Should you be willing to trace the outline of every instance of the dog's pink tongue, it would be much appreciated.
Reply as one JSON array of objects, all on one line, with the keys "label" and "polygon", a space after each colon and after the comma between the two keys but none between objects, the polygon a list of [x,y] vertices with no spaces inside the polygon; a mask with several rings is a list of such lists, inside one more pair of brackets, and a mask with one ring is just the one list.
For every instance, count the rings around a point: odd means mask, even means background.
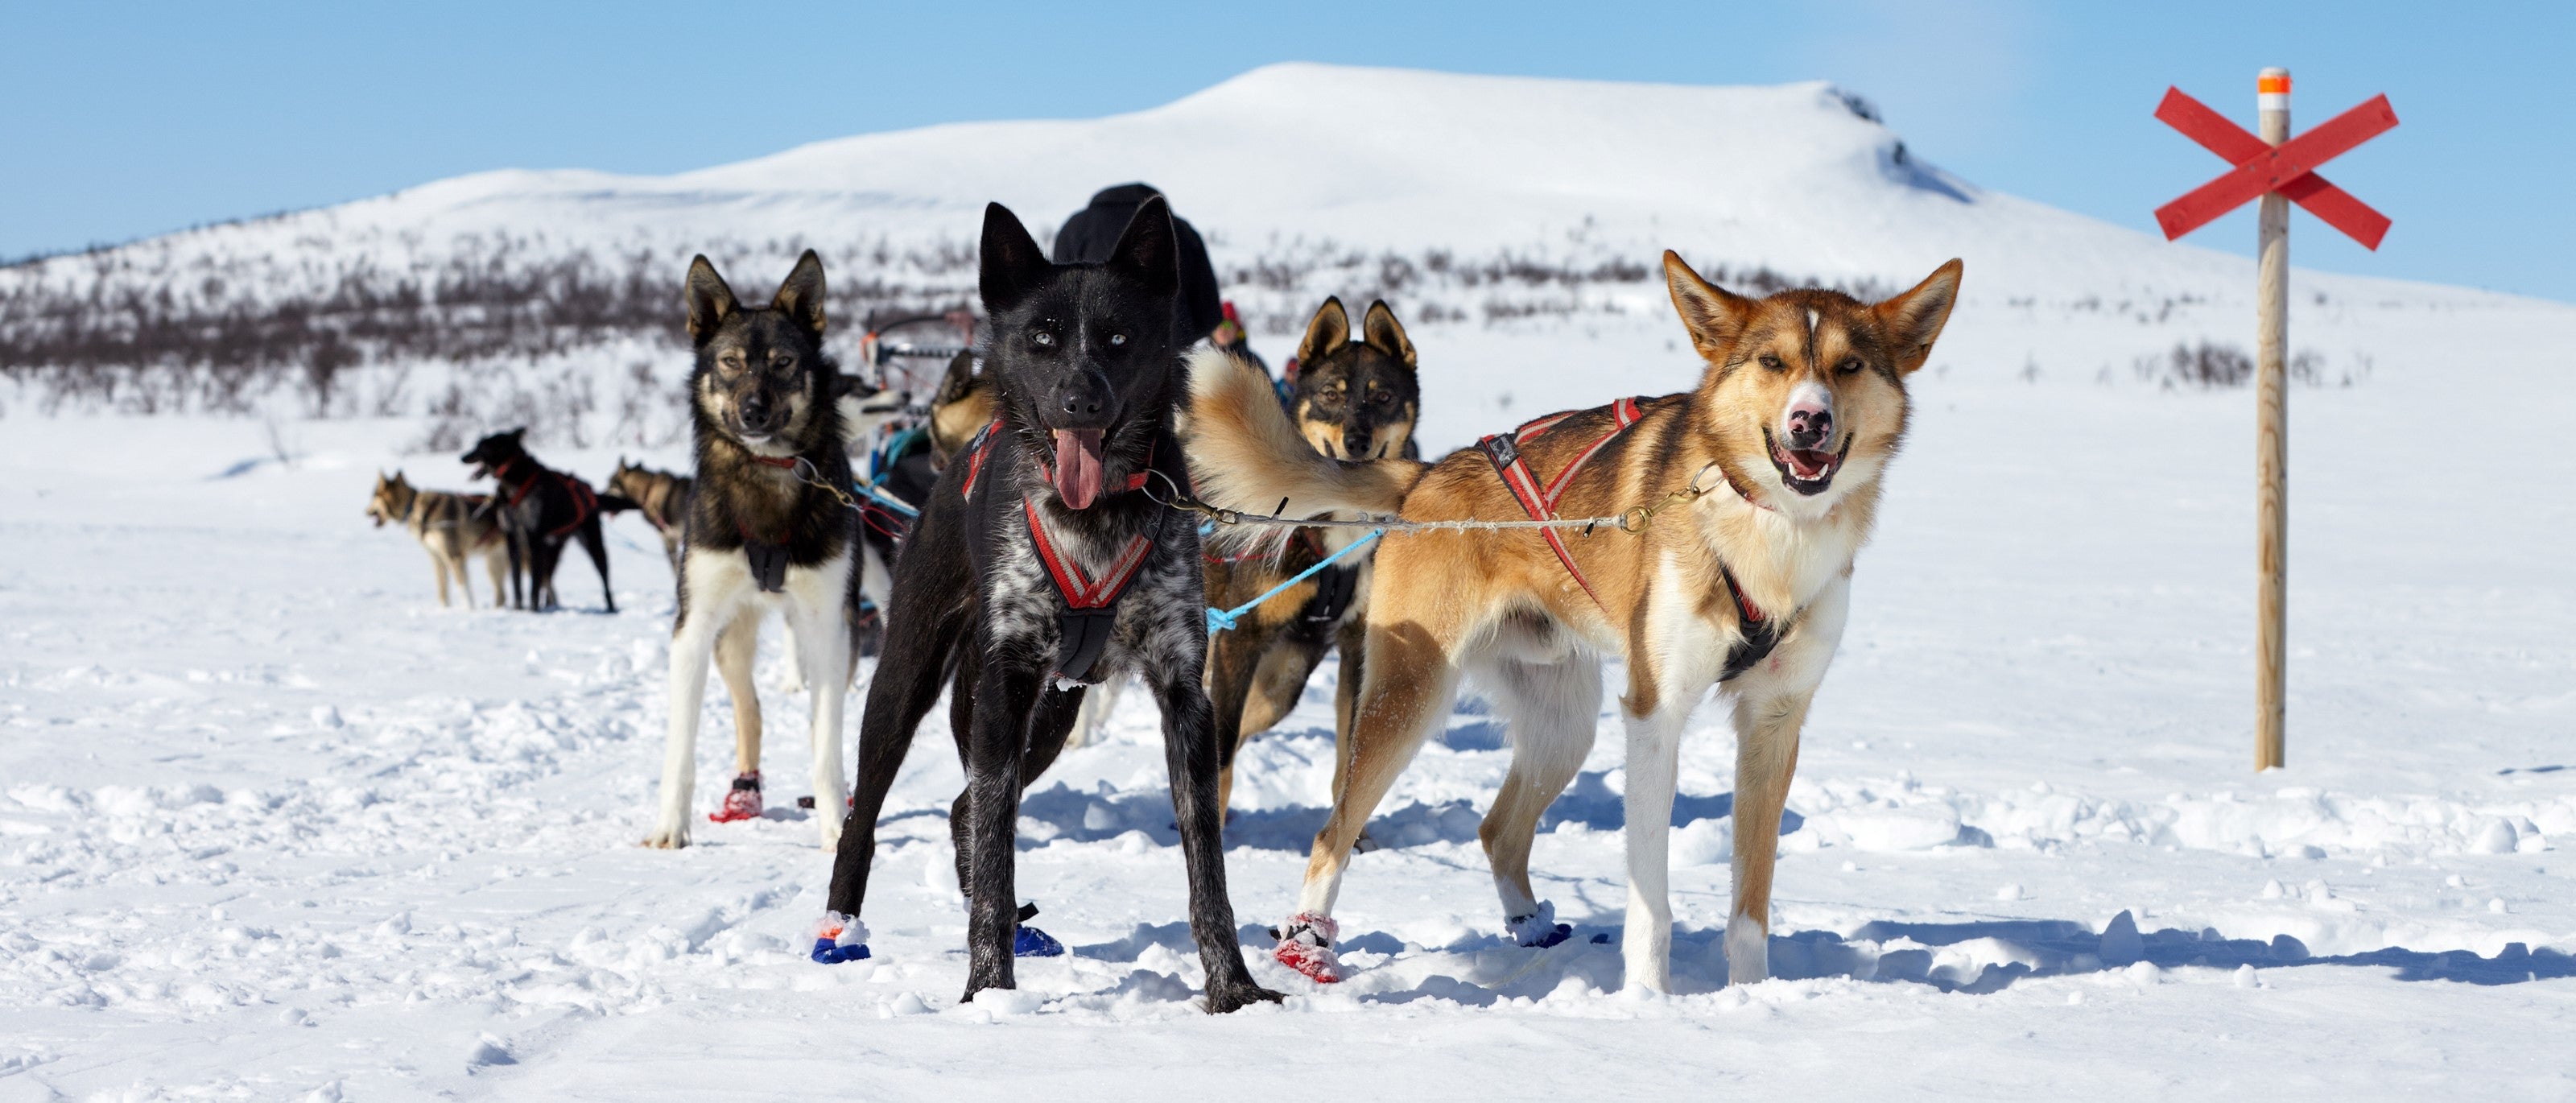
[{"label": "dog's pink tongue", "polygon": [[1827,468],[1835,460],[1832,453],[1815,450],[1790,450],[1788,454],[1793,469],[1799,478],[1813,478]]},{"label": "dog's pink tongue", "polygon": [[1065,504],[1076,510],[1087,509],[1098,497],[1103,485],[1102,452],[1102,433],[1098,430],[1056,430],[1054,434],[1055,444],[1054,485]]}]

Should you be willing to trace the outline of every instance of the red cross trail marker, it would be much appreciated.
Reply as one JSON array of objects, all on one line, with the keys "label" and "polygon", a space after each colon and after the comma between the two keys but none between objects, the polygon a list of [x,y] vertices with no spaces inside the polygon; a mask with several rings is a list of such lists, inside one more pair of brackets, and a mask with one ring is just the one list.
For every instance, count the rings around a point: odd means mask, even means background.
[{"label": "red cross trail marker", "polygon": [[[2388,237],[2388,217],[2312,172],[2316,165],[2398,125],[2398,118],[2383,94],[2278,149],[2176,88],[2166,88],[2155,117],[2237,168],[2156,210],[2156,220],[2168,241],[2189,234],[2270,187],[2369,250],[2379,250],[2381,237]],[[2312,158],[2291,180],[2280,180],[2282,162],[2318,137],[2340,140],[2330,151]]]},{"label": "red cross trail marker", "polygon": [[[2170,240],[2185,235],[2270,188],[2375,252],[2391,223],[2389,219],[2309,169],[2397,125],[2397,119],[2383,94],[2278,149],[2178,89],[2170,88],[2154,116],[2238,168],[2157,210],[2156,218]],[[2319,152],[2300,164],[2300,172],[2283,181],[2287,161],[2312,150]],[[2323,137],[2333,144],[2306,145]]]},{"label": "red cross trail marker", "polygon": [[2397,125],[2398,119],[2382,94],[2293,139],[2289,135],[2289,73],[2269,67],[2258,74],[2258,137],[2177,89],[2169,88],[2155,116],[2234,166],[2229,171],[2158,209],[2154,215],[2171,241],[2252,200],[2259,199],[2257,399],[2258,405],[2258,598],[2256,770],[2285,767],[2286,539],[2286,404],[2287,206],[2293,201],[2375,252],[2391,220],[2315,173],[2317,167]]}]

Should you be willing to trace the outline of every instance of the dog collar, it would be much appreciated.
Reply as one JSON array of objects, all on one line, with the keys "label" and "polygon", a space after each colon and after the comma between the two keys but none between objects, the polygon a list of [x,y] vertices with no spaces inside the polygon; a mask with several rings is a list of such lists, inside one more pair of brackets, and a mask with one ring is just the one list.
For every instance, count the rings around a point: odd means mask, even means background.
[{"label": "dog collar", "polygon": [[794,470],[800,457],[773,458],[754,453],[750,455],[754,461],[765,465],[788,470]]}]

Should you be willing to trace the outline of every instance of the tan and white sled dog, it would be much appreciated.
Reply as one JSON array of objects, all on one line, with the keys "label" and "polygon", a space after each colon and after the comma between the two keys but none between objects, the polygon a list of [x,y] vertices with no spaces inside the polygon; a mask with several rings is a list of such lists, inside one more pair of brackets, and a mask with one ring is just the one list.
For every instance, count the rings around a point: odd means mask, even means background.
[{"label": "tan and white sled dog", "polygon": [[1624,948],[1628,984],[1669,991],[1667,844],[1680,734],[1695,704],[1723,682],[1739,743],[1733,833],[1734,900],[1725,940],[1731,982],[1764,979],[1776,834],[1798,752],[1801,725],[1843,631],[1853,558],[1870,534],[1883,472],[1907,428],[1906,377],[1923,366],[1951,311],[1963,268],[1954,259],[1907,293],[1873,306],[1829,290],[1788,291],[1755,301],[1712,286],[1669,251],[1664,260],[1670,295],[1706,367],[1696,390],[1548,418],[1428,465],[1389,458],[1350,464],[1320,458],[1299,436],[1261,380],[1220,356],[1194,358],[1187,438],[1199,494],[1216,506],[1292,516],[1398,516],[1407,521],[1611,516],[1659,506],[1638,532],[1561,530],[1556,544],[1532,529],[1388,534],[1376,556],[1360,697],[1329,819],[1314,840],[1297,915],[1280,929],[1279,959],[1318,980],[1338,979],[1331,914],[1355,838],[1419,746],[1449,713],[1462,675],[1473,675],[1508,720],[1514,760],[1480,831],[1509,927],[1525,945],[1549,945],[1567,934],[1531,890],[1526,865],[1538,817],[1574,776],[1593,743],[1604,655],[1625,660],[1627,903]]},{"label": "tan and white sled dog", "polygon": [[466,568],[470,558],[480,556],[487,566],[496,605],[500,603],[508,552],[497,521],[481,508],[489,501],[486,496],[414,489],[399,470],[388,477],[380,471],[365,514],[379,527],[398,520],[430,554],[441,607],[449,607],[449,579],[452,574],[469,610],[473,606]]}]

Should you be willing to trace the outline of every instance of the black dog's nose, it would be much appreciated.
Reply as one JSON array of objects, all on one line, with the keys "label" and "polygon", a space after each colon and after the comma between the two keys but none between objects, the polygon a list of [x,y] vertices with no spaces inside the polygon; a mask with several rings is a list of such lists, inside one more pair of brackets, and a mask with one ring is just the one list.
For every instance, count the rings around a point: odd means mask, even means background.
[{"label": "black dog's nose", "polygon": [[1802,450],[1811,450],[1823,443],[1832,435],[1833,419],[1831,412],[1823,409],[1798,409],[1791,412],[1788,418],[1791,447]]},{"label": "black dog's nose", "polygon": [[1068,394],[1061,399],[1061,409],[1067,414],[1080,416],[1097,415],[1101,410],[1101,404],[1097,398]]}]

